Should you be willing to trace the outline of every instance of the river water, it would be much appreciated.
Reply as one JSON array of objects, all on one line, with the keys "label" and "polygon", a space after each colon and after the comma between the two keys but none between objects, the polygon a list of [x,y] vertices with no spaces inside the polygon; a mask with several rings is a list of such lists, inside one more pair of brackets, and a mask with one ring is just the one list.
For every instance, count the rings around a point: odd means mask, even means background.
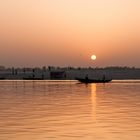
[{"label": "river water", "polygon": [[10,81],[0,81],[0,140],[139,140],[140,138],[140,81],[114,81],[110,83],[104,84],[90,84],[86,85],[77,83],[77,81]]}]

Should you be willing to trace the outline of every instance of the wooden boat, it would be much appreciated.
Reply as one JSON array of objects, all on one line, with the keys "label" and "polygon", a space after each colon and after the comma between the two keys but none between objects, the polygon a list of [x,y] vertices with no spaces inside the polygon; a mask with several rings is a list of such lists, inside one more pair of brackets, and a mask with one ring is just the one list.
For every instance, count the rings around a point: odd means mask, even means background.
[{"label": "wooden boat", "polygon": [[23,80],[44,80],[44,78],[38,78],[28,77],[24,77]]},{"label": "wooden boat", "polygon": [[7,78],[3,77],[0,77],[0,80],[5,80]]},{"label": "wooden boat", "polygon": [[75,79],[79,81],[79,82],[88,84],[89,83],[107,83],[112,81],[112,79],[101,79],[95,80],[97,79],[92,79],[84,78],[86,79],[82,78],[77,78]]}]

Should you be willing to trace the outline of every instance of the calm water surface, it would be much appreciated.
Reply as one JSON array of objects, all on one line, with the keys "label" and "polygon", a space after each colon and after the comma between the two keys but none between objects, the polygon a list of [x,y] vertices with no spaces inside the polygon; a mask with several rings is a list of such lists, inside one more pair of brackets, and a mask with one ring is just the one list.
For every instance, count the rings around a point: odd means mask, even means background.
[{"label": "calm water surface", "polygon": [[105,84],[91,84],[87,85],[83,84],[79,84],[75,81],[58,81],[54,82],[42,81],[0,81],[0,140],[140,140],[140,81],[115,81],[111,83]]}]

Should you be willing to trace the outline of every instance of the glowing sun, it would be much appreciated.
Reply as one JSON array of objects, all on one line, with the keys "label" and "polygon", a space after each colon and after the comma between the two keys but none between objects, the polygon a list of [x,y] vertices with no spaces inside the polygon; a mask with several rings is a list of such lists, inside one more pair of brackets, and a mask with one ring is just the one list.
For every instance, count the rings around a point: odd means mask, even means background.
[{"label": "glowing sun", "polygon": [[96,60],[97,59],[96,55],[92,55],[91,58],[91,60]]}]

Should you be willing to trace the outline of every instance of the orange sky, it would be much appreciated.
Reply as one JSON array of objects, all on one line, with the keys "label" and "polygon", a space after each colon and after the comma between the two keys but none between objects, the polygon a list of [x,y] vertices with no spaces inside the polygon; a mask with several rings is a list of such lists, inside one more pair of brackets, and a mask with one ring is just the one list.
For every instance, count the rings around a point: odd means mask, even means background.
[{"label": "orange sky", "polygon": [[[69,66],[100,66],[100,67],[116,65],[123,66],[133,66],[140,67],[139,57],[140,55],[140,0],[39,0],[1,0],[0,3],[0,65],[11,66],[39,66],[46,65]],[[92,54],[97,54],[97,60],[93,62],[89,59]]]}]

